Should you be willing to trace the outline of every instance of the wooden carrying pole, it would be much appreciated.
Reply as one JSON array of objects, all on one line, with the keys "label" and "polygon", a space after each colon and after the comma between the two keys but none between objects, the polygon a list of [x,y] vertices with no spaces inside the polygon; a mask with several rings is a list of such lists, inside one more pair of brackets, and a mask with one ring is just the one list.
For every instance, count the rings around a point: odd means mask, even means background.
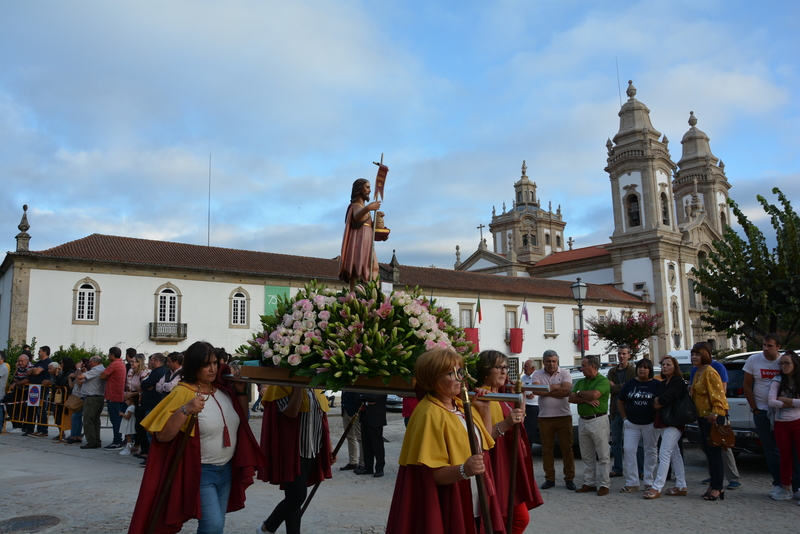
[{"label": "wooden carrying pole", "polygon": [[[516,481],[517,467],[519,450],[520,430],[520,424],[518,423],[513,425],[512,434],[512,451],[510,469],[508,500],[506,524],[506,532],[511,534],[513,523],[514,500]],[[515,391],[522,399],[522,384],[521,379],[517,378]],[[517,408],[522,408],[519,399],[514,406]]]},{"label": "wooden carrying pole", "polygon": [[189,414],[187,422],[187,427],[182,436],[172,462],[166,475],[161,491],[156,502],[153,514],[150,519],[147,530],[147,534],[152,534],[158,522],[159,517],[168,497],[170,489],[190,436],[195,427],[196,419],[195,414]]},{"label": "wooden carrying pole", "polygon": [[[467,392],[465,383],[462,387],[462,399],[471,453],[473,455],[484,453],[475,433],[473,417],[471,406],[470,398]],[[493,532],[490,510],[485,483],[485,473],[476,474],[476,478],[480,509],[485,533],[489,534]]]},{"label": "wooden carrying pole", "polygon": [[[344,431],[332,453],[333,457],[337,455],[353,426],[357,423],[360,413],[364,406],[363,402],[357,411],[353,416]],[[303,505],[301,511],[301,516],[304,514],[319,487],[322,481],[318,481],[314,486]]]}]

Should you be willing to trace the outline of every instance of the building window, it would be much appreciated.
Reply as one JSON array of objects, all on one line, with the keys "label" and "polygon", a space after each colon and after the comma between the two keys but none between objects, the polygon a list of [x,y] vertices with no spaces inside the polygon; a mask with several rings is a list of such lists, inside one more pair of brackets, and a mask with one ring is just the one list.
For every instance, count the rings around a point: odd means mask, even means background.
[{"label": "building window", "polygon": [[248,292],[241,287],[237,287],[231,294],[229,298],[229,312],[230,322],[229,327],[234,328],[249,328],[249,320],[250,298]]},{"label": "building window", "polygon": [[473,304],[467,304],[459,303],[459,324],[461,328],[472,328],[473,312]]},{"label": "building window", "polygon": [[546,307],[544,310],[544,325],[545,333],[555,333],[555,329],[554,316],[555,309]]},{"label": "building window", "polygon": [[669,218],[669,203],[666,194],[662,192],[661,195],[662,220],[663,225],[670,225]]},{"label": "building window", "polygon": [[547,233],[545,235],[545,245],[550,245],[551,243],[550,235],[551,234]]},{"label": "building window", "polygon": [[517,306],[505,306],[505,320],[507,329],[512,328],[517,328]]},{"label": "building window", "polygon": [[607,315],[607,310],[603,309],[598,309],[597,312],[597,318],[599,323],[602,324],[606,322],[608,318]]},{"label": "building window", "polygon": [[556,247],[559,248],[562,246],[561,243],[561,237],[560,235],[556,235]]},{"label": "building window", "polygon": [[100,294],[99,285],[93,280],[87,277],[79,281],[73,288],[73,324],[83,324],[98,325],[99,301]]},{"label": "building window", "polygon": [[159,323],[179,323],[181,318],[181,300],[182,296],[178,288],[171,283],[167,283],[158,288],[156,292],[156,307],[155,320]]}]

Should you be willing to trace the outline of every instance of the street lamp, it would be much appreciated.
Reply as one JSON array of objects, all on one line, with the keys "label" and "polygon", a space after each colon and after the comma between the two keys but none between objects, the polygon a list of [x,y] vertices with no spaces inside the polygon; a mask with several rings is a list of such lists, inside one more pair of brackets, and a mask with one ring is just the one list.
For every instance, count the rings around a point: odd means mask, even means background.
[{"label": "street lamp", "polygon": [[579,319],[579,341],[582,360],[585,356],[585,351],[583,331],[584,327],[583,312],[583,303],[586,299],[588,287],[585,283],[581,282],[581,278],[579,276],[576,283],[571,286],[572,293],[574,300],[578,303]]}]

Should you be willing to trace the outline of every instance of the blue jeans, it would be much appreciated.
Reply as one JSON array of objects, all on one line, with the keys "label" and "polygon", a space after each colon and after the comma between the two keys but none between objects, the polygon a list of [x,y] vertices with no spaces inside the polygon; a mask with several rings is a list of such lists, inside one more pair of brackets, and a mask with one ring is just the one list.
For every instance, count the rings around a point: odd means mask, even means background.
[{"label": "blue jeans", "polygon": [[107,408],[108,416],[112,426],[113,434],[113,439],[112,443],[117,444],[123,443],[123,438],[120,432],[120,426],[122,418],[119,414],[121,412],[125,412],[127,405],[123,402],[119,402],[107,401]]},{"label": "blue jeans", "polygon": [[82,410],[72,413],[71,418],[71,428],[70,437],[75,438],[82,435],[83,426],[82,424],[83,412],[83,408]]},{"label": "blue jeans", "polygon": [[220,534],[224,531],[225,519],[231,487],[231,470],[232,460],[222,466],[217,466],[210,464],[201,464],[201,471],[200,493],[201,515],[198,524],[197,534]]}]

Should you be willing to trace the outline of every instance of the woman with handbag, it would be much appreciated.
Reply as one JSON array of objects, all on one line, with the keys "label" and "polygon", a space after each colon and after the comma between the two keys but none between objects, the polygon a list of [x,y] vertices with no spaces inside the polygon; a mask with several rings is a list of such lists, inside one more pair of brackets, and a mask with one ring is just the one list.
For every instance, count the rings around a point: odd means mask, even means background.
[{"label": "woman with handbag", "polygon": [[677,360],[671,356],[667,356],[661,362],[661,373],[664,380],[659,383],[657,396],[654,400],[654,407],[657,412],[654,426],[661,433],[661,447],[659,453],[659,465],[655,480],[651,488],[645,491],[643,497],[647,499],[659,498],[667,478],[671,461],[677,485],[663,493],[669,496],[687,496],[687,488],[683,458],[679,449],[678,445],[684,430],[685,423],[680,419],[680,415],[688,412],[687,403],[692,404]]},{"label": "woman with handbag", "polygon": [[792,482],[794,458],[793,450],[800,448],[800,359],[794,351],[788,351],[781,356],[779,362],[781,374],[775,377],[770,384],[768,400],[769,406],[775,410],[774,433],[780,456],[780,467],[781,489],[771,497],[775,500],[793,500]]},{"label": "woman with handbag", "polygon": [[724,500],[725,494],[723,489],[724,465],[721,447],[712,444],[709,439],[712,433],[712,425],[725,425],[729,407],[722,381],[718,373],[711,366],[711,355],[708,348],[702,344],[695,344],[691,350],[691,362],[697,369],[692,383],[691,396],[697,409],[701,446],[707,458],[711,480],[709,488],[702,498],[708,501]]}]

